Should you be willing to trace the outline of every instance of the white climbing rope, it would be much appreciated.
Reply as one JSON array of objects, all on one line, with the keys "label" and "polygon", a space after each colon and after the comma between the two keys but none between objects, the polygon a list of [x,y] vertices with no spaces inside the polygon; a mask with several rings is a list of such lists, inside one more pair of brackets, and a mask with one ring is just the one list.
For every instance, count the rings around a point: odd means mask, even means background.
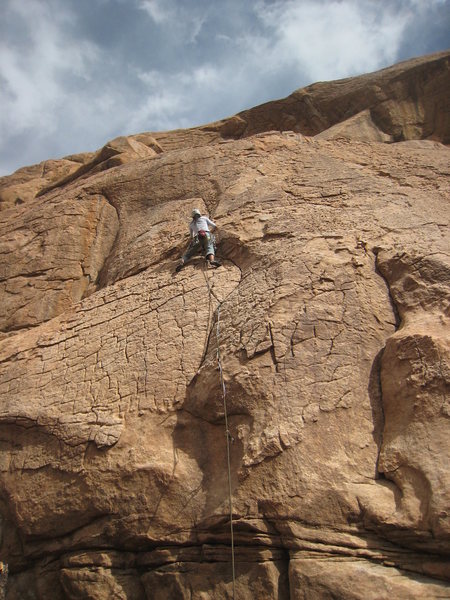
[{"label": "white climbing rope", "polygon": [[219,369],[220,381],[222,392],[224,412],[227,455],[228,478],[229,496],[230,525],[231,545],[232,572],[233,592],[233,600],[235,597],[235,567],[234,544],[233,517],[232,495],[231,476],[230,453],[230,443],[231,435],[228,428],[228,420],[226,398],[226,390],[221,362],[220,351],[220,346],[219,342],[220,338],[220,309],[221,305],[219,304],[217,311],[217,327],[216,331],[217,345],[217,360]]},{"label": "white climbing rope", "polygon": [[[233,588],[233,593],[232,598],[235,600],[235,558],[234,541],[233,518],[232,490],[231,479],[230,441],[233,440],[228,427],[228,415],[226,399],[226,388],[223,375],[223,371],[221,362],[220,347],[220,316],[221,302],[216,298],[218,303],[217,312],[216,334],[217,348],[217,359],[222,396],[223,404],[225,427],[227,458],[228,481],[229,503],[230,525],[231,547],[232,582]],[[205,270],[204,274],[208,289],[210,299],[211,301],[212,292]]]}]

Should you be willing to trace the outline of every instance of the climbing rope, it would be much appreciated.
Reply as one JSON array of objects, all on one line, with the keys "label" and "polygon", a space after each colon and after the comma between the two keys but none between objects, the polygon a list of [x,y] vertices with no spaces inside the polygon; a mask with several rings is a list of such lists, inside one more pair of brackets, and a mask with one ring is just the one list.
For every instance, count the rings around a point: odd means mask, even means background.
[{"label": "climbing rope", "polygon": [[228,478],[229,496],[230,525],[231,545],[232,571],[233,593],[233,600],[235,597],[235,567],[234,544],[233,518],[232,495],[231,477],[230,454],[230,441],[232,438],[228,428],[228,422],[226,398],[226,390],[221,362],[220,351],[220,346],[219,342],[220,338],[220,309],[221,305],[219,304],[217,311],[217,327],[216,331],[217,345],[217,360],[219,369],[220,381],[222,393],[224,412],[227,455]]},{"label": "climbing rope", "polygon": [[[235,558],[234,541],[233,518],[232,492],[231,477],[230,443],[233,439],[228,428],[228,415],[226,399],[226,389],[223,374],[220,351],[220,316],[221,302],[214,296],[218,302],[217,313],[216,333],[217,349],[217,359],[223,404],[225,427],[227,458],[228,481],[229,503],[230,525],[231,547],[232,580],[233,590],[233,600],[235,599]],[[209,295],[211,301],[212,291],[205,271],[204,273]]]}]

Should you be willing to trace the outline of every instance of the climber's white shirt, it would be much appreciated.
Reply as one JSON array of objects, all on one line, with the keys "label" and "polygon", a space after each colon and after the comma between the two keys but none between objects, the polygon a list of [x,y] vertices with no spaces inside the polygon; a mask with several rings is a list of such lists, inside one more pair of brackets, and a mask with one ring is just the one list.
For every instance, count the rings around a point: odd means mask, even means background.
[{"label": "climber's white shirt", "polygon": [[210,231],[209,226],[216,227],[216,224],[207,217],[205,216],[201,216],[197,219],[193,219],[190,224],[190,229],[191,237],[195,237],[198,233],[198,232],[202,230],[206,231]]}]

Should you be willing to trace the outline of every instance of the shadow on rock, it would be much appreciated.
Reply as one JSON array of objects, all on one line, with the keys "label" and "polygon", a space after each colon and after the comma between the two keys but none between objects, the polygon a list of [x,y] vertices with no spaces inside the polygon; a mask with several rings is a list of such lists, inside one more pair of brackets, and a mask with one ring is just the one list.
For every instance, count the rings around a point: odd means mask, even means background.
[{"label": "shadow on rock", "polygon": [[[226,430],[224,410],[218,368],[206,367],[191,382],[183,408],[178,412],[177,421],[173,434],[174,444],[180,461],[184,455],[194,460],[202,478],[201,485],[205,500],[202,512],[198,517],[199,521],[212,520],[216,523],[218,518],[226,531],[227,527],[222,517],[229,514],[229,492],[228,469],[230,469],[231,485],[232,493],[239,484],[243,453],[243,445],[237,434],[237,426],[251,421],[250,416],[231,414],[227,409],[228,419],[228,435]],[[229,441],[229,464],[227,452],[227,436]]]}]

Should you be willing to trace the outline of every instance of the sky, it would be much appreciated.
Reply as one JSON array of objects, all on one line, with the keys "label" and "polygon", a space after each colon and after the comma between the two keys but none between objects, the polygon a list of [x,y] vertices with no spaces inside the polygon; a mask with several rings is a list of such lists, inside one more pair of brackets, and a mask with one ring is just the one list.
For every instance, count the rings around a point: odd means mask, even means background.
[{"label": "sky", "polygon": [[343,78],[377,70],[406,59],[450,48],[450,0],[0,0],[0,175],[8,174],[20,167],[76,153],[96,150],[115,137],[148,131],[157,131],[196,126],[218,120],[259,104],[287,96],[295,90],[315,82]]}]

